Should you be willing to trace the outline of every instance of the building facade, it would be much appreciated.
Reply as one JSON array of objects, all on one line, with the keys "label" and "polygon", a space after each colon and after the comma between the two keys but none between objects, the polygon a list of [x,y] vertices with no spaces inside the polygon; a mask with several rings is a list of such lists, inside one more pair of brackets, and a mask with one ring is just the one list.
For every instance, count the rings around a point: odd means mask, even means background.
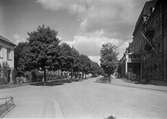
[{"label": "building facade", "polygon": [[142,69],[141,59],[140,54],[139,54],[132,52],[131,51],[131,46],[133,46],[132,43],[130,43],[128,48],[126,50],[123,57],[121,58],[119,68],[120,66],[119,70],[119,74],[120,72],[121,77],[127,77],[128,79],[135,80],[140,80],[141,78],[142,72],[141,68]]},{"label": "building facade", "polygon": [[[3,80],[4,80],[4,76],[6,79],[5,79],[7,83],[13,83],[12,77],[12,73],[14,69],[14,52],[15,44],[12,43],[12,42],[5,38],[1,36],[0,37],[0,69],[1,67],[0,75],[0,79]],[[8,71],[3,71],[6,70]]]},{"label": "building facade", "polygon": [[[151,81],[149,80],[163,81],[167,81],[167,3],[162,0],[152,0],[146,2],[140,15],[136,23],[136,25],[133,34],[133,39],[132,44],[131,42],[128,48],[127,47],[128,51],[124,54],[126,55],[125,61],[128,63],[132,63],[128,65],[130,66],[124,67],[126,68],[131,68],[130,72],[133,72],[138,77],[137,80],[141,80],[145,79]],[[127,70],[128,73],[128,69]]]},{"label": "building facade", "polygon": [[152,80],[167,81],[167,28],[166,30],[167,24],[167,3],[163,0],[153,0],[153,2],[155,2],[154,6],[150,9],[151,13],[150,16],[147,16],[147,20],[145,21],[144,22],[144,27],[143,31],[145,35],[147,42],[144,44],[146,53],[147,54],[143,55],[143,78],[147,78],[148,80]]}]

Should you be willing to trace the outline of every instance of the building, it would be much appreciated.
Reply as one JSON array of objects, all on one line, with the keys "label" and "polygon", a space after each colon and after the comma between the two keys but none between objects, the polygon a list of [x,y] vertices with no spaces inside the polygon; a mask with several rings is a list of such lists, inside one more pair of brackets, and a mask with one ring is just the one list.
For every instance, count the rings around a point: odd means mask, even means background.
[{"label": "building", "polygon": [[[14,52],[15,44],[14,44],[10,41],[2,36],[0,36],[0,70],[1,68],[0,73],[0,80],[2,80],[4,77],[5,73],[7,74],[6,77],[7,83],[11,83],[13,82],[12,79],[12,72],[14,69]],[[4,65],[9,68],[5,68],[7,69],[7,71],[6,73],[3,69]],[[0,81],[1,82],[3,81]]]},{"label": "building", "polygon": [[151,0],[146,2],[140,15],[136,23],[135,28],[133,34],[133,40],[128,47],[124,57],[125,61],[125,71],[134,73],[136,75],[136,79],[141,81],[142,80],[167,81],[167,3],[162,0]]},{"label": "building", "polygon": [[[167,3],[163,0],[154,0],[156,3],[152,9],[151,15],[148,17],[144,24],[144,32],[149,42],[150,45],[151,43],[151,48],[145,47],[146,52],[147,50],[147,55],[145,55],[143,71],[144,69],[145,73],[143,76],[143,77],[148,79],[151,80],[156,80],[167,81],[167,27]],[[144,45],[147,46],[148,46],[148,44]]]},{"label": "building", "polygon": [[122,77],[127,77],[127,78],[132,80],[136,80],[136,79],[138,80],[142,77],[140,77],[142,72],[141,67],[141,59],[140,54],[139,54],[132,52],[131,51],[132,45],[133,47],[132,43],[134,42],[130,43],[129,42],[129,46],[126,50],[123,56],[120,61],[120,65],[119,72],[120,73]]}]

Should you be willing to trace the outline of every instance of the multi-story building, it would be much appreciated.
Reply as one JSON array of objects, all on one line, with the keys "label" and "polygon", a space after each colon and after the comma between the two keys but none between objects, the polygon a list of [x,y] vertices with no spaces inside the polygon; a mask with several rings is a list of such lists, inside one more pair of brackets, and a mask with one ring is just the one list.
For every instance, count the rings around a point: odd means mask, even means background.
[{"label": "multi-story building", "polygon": [[167,3],[163,0],[151,0],[146,2],[142,11],[136,23],[136,25],[133,34],[133,39],[132,43],[129,44],[128,50],[125,54],[125,64],[127,64],[126,71],[128,72],[129,67],[131,72],[135,73],[139,80],[145,79],[150,80],[163,80],[161,81],[167,80]]},{"label": "multi-story building", "polygon": [[147,19],[144,23],[144,29],[143,31],[147,40],[147,42],[145,45],[145,50],[147,51],[147,55],[145,55],[144,60],[144,65],[143,70],[145,74],[142,76],[150,80],[158,80],[167,81],[167,27],[167,3],[163,0],[154,0],[155,4],[154,7],[152,7],[150,16],[146,16],[147,18]]},{"label": "multi-story building", "polygon": [[8,69],[7,73],[8,73],[7,77],[7,81],[8,83],[12,83],[12,72],[14,68],[14,52],[15,44],[14,44],[10,41],[2,36],[0,36],[0,68],[1,66],[0,76],[1,78],[0,79],[2,79],[4,75],[4,71],[2,70],[3,66],[4,65],[8,67]]}]

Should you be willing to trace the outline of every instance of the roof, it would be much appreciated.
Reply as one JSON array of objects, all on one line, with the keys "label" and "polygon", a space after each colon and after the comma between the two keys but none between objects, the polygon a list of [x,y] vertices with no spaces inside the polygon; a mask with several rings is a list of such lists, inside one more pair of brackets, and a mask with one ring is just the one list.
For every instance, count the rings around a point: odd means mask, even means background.
[{"label": "roof", "polygon": [[137,21],[135,27],[133,34],[134,35],[138,28],[140,23],[141,23],[144,15],[150,16],[151,14],[151,10],[150,9],[155,6],[155,5],[158,0],[149,0],[151,1],[147,1],[144,6],[142,12],[141,12]]},{"label": "roof", "polygon": [[0,41],[1,41],[13,46],[17,46],[15,44],[6,38],[0,35]]}]

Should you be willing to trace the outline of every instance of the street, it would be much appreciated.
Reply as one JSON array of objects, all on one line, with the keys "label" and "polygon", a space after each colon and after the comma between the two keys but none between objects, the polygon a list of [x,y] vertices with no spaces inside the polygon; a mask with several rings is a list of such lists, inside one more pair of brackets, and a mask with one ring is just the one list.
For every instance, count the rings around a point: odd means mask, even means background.
[{"label": "street", "polygon": [[111,82],[111,84],[95,83],[96,78],[90,78],[90,79],[78,82],[66,83],[62,85],[48,86],[24,86],[16,88],[6,89],[0,90],[0,97],[9,96],[13,96],[16,106],[12,111],[11,110],[5,118],[47,118],[68,119],[103,119],[107,117],[112,115],[118,119],[165,119],[167,116],[167,92],[156,91],[152,90],[145,90],[141,89],[122,86],[113,85]]}]

